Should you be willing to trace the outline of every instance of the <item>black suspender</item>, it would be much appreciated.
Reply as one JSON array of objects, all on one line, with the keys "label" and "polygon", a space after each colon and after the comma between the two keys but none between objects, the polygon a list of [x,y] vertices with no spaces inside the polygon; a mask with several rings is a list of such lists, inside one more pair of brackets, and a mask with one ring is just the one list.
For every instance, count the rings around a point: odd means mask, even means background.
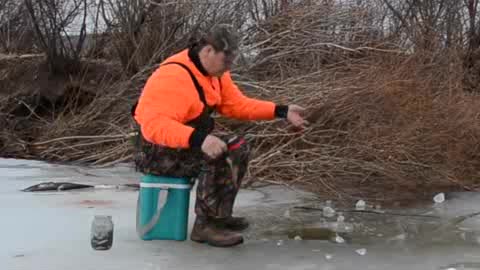
[{"label": "black suspender", "polygon": [[207,104],[203,88],[201,86],[196,78],[188,67],[182,63],[176,62],[169,62],[164,64],[165,65],[173,64],[177,64],[184,68],[189,74],[191,78],[194,83],[196,89],[200,99],[205,106],[207,106]]}]

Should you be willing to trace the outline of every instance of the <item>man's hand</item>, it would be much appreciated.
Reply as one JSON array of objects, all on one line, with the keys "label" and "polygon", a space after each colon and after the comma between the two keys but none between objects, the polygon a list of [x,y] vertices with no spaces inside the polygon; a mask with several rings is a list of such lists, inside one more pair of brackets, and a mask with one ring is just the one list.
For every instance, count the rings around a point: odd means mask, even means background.
[{"label": "man's hand", "polygon": [[297,128],[302,129],[304,129],[308,123],[301,115],[305,110],[305,109],[297,105],[289,105],[287,117],[287,120],[293,125]]},{"label": "man's hand", "polygon": [[205,139],[201,147],[202,151],[210,157],[214,159],[218,157],[227,151],[227,146],[225,142],[217,137],[212,135],[208,135]]}]

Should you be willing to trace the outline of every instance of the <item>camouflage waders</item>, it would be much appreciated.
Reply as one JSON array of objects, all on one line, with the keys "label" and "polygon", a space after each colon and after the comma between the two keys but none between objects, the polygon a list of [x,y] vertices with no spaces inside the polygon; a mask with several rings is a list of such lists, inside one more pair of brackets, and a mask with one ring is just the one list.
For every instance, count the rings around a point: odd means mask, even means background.
[{"label": "camouflage waders", "polygon": [[[229,147],[229,151],[222,156],[214,160],[210,158],[199,149],[176,149],[165,147],[148,142],[142,135],[138,127],[138,134],[136,141],[136,151],[135,162],[136,170],[145,174],[151,174],[172,177],[185,177],[190,178],[193,184],[195,179],[198,179],[197,192],[195,210],[197,216],[207,218],[223,218],[231,216],[234,202],[244,176],[247,170],[249,155],[249,148],[247,144],[242,138],[232,135],[218,137],[225,141]],[[214,121],[211,115],[213,108],[207,106],[202,88],[189,69],[181,64],[177,63],[188,70],[197,89],[199,96],[205,107],[204,111],[195,119],[186,124],[195,128],[203,129],[210,133],[214,130]],[[135,109],[135,105],[132,110],[132,115]]]},{"label": "camouflage waders", "polygon": [[202,217],[224,218],[232,215],[232,211],[235,199],[247,169],[249,156],[249,149],[247,144],[241,138],[234,136],[226,136],[221,138],[232,146],[236,146],[223,155],[215,160],[211,159],[199,150],[181,149],[175,149],[167,148],[147,142],[143,137],[139,137],[141,148],[137,153],[135,160],[137,170],[143,173],[148,174],[160,175],[174,177],[186,177],[190,178],[193,185],[196,178],[198,181],[195,208],[196,215]]}]

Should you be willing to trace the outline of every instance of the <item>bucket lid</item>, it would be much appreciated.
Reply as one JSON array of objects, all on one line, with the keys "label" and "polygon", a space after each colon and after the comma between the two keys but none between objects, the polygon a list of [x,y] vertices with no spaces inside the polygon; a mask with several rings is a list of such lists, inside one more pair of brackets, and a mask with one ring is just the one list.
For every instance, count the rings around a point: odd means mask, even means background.
[{"label": "bucket lid", "polygon": [[140,184],[140,188],[151,188],[170,189],[190,189],[192,185],[188,184],[174,184],[156,183],[147,183],[141,182]]}]

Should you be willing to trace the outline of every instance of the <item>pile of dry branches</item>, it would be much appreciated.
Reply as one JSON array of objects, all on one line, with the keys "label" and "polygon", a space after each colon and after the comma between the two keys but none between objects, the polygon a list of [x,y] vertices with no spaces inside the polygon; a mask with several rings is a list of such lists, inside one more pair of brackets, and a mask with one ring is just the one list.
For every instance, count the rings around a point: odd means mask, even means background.
[{"label": "pile of dry branches", "polygon": [[412,53],[393,46],[394,40],[377,36],[375,30],[359,23],[355,28],[346,27],[356,14],[365,14],[362,10],[338,9],[331,11],[309,7],[305,9],[299,9],[269,21],[255,37],[259,39],[261,60],[250,67],[260,81],[246,83],[256,95],[284,102],[301,104],[308,107],[308,117],[312,125],[303,133],[293,133],[280,125],[258,125],[248,130],[257,146],[250,170],[253,179],[302,185],[323,194],[345,199],[368,198],[374,200],[410,200],[415,201],[419,198],[430,199],[432,193],[441,191],[464,190],[473,190],[480,187],[479,171],[480,167],[479,143],[480,135],[480,96],[466,94],[463,89],[462,78],[464,72],[461,59],[455,50],[429,53],[424,51]]},{"label": "pile of dry branches", "polygon": [[[325,73],[326,77],[318,80],[334,80],[335,88],[321,95],[313,95],[307,103],[310,114],[308,118],[312,124],[306,132],[294,134],[284,131],[275,125],[259,126],[249,132],[260,135],[256,137],[257,154],[252,163],[251,172],[255,179],[278,181],[288,180],[292,183],[304,185],[321,193],[326,192],[342,198],[408,199],[423,196],[429,198],[433,192],[480,188],[478,173],[480,167],[479,150],[480,127],[479,123],[480,97],[464,94],[458,83],[457,71],[446,69],[442,71],[423,64],[419,56],[399,57],[383,56],[371,63],[348,65],[352,72],[349,77],[335,78],[333,73]],[[291,95],[295,96],[298,90],[290,86]],[[319,88],[311,87],[310,92],[315,93]]]},{"label": "pile of dry branches", "polygon": [[[412,51],[392,45],[400,43],[391,36],[379,34],[368,10],[357,7],[312,4],[311,6],[292,6],[248,27],[246,34],[244,56],[234,74],[236,80],[249,96],[286,104],[295,103],[307,107],[307,117],[311,124],[303,133],[293,130],[283,121],[241,123],[230,119],[218,118],[220,130],[244,134],[254,147],[247,185],[255,181],[275,182],[303,186],[320,194],[348,200],[360,198],[378,200],[430,197],[433,192],[452,190],[473,190],[480,187],[480,143],[480,97],[464,93],[462,80],[464,72],[461,58],[454,49],[430,54],[423,51]],[[68,81],[71,98],[63,101],[61,110],[42,114],[18,92],[5,97],[0,104],[0,112],[6,116],[1,124],[6,128],[0,134],[0,147],[5,156],[75,162],[105,166],[120,162],[131,161],[133,128],[129,111],[146,80],[157,65],[147,65],[135,74],[101,80],[96,92],[85,86],[88,76],[81,80]],[[93,97],[79,107],[78,100],[87,93],[94,93]],[[23,104],[23,113],[19,116],[19,104]]]}]

